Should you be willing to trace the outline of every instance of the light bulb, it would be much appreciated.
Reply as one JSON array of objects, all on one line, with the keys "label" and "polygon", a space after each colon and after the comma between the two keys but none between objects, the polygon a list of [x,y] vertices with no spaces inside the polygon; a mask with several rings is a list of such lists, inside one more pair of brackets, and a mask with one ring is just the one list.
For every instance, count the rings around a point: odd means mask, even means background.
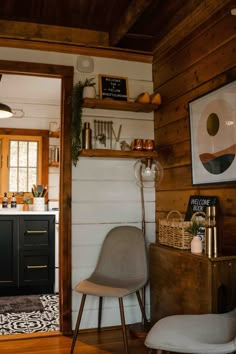
[{"label": "light bulb", "polygon": [[151,171],[150,167],[146,167],[144,171],[143,176],[147,176],[147,177],[151,176]]}]

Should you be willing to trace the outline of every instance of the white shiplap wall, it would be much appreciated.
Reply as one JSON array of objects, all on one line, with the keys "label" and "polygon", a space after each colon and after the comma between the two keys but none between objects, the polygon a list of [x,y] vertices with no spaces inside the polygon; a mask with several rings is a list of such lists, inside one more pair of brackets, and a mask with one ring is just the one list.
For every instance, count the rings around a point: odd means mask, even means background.
[{"label": "white shiplap wall", "polygon": [[[72,288],[79,281],[88,276],[94,269],[102,242],[107,232],[114,226],[124,224],[134,225],[141,227],[142,220],[140,190],[134,181],[133,168],[135,161],[131,159],[95,158],[85,158],[81,157],[77,166],[72,168],[72,271]],[[153,88],[152,77],[152,64],[134,62],[114,59],[98,58],[94,57],[94,71],[89,74],[82,74],[76,70],[78,56],[74,55],[18,49],[0,48],[0,59],[38,62],[74,66],[75,70],[74,81],[83,80],[87,77],[94,77],[97,83],[99,74],[115,75],[128,77],[129,92],[130,100],[134,100],[139,93],[145,91],[152,93]],[[149,138],[153,139],[154,134],[153,113],[138,113],[122,111],[115,111],[92,109],[84,109],[83,120],[90,122],[93,129],[93,120],[112,120],[114,129],[117,133],[120,124],[122,124],[121,139],[129,141],[139,137],[144,139]],[[147,242],[153,242],[155,238],[155,196],[154,189],[147,189],[145,193],[146,221]],[[104,308],[102,326],[110,326],[120,324],[120,320],[117,300],[107,298],[104,302]],[[81,328],[97,327],[97,299],[89,297],[86,303]],[[125,299],[125,306],[126,322],[131,323],[140,321],[141,316],[134,296]],[[80,300],[80,296],[72,290],[72,304],[73,327],[74,327]],[[149,310],[149,289],[147,289],[147,310]]]},{"label": "white shiplap wall", "polygon": [[[38,101],[32,100],[29,96],[27,99],[23,98],[22,92],[18,92],[21,98],[15,97],[10,98],[0,84],[0,97],[1,101],[9,105],[18,117],[23,114],[20,110],[24,111],[22,118],[13,117],[9,119],[0,119],[0,127],[5,128],[36,129],[49,130],[50,122],[57,122],[59,128],[60,124],[60,91],[61,79],[53,79],[58,87],[56,97],[54,94],[55,99],[51,100],[49,99],[41,101],[37,100]],[[59,200],[59,169],[55,167],[49,167],[49,173],[48,184],[49,190],[48,197],[49,199]],[[49,145],[58,146],[59,144],[59,139],[51,138],[49,140]],[[23,81],[19,90],[24,92],[24,81]],[[36,87],[41,81],[34,77]],[[18,75],[21,83],[22,78]],[[17,91],[15,88],[15,93],[17,96]],[[27,81],[27,88],[28,86],[28,79]]]}]

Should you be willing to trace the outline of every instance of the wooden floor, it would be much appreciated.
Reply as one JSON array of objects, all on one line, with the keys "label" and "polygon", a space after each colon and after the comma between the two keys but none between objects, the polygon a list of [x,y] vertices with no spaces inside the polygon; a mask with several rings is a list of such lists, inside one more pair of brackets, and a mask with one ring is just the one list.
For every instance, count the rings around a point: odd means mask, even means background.
[{"label": "wooden floor", "polygon": [[[59,335],[57,336],[43,336],[35,338],[4,340],[1,337],[0,344],[0,354],[69,354],[72,338]],[[118,329],[111,330],[101,331],[101,333],[94,332],[86,333],[80,333],[75,347],[74,354],[124,354],[122,332]],[[148,350],[144,345],[144,338],[137,338],[129,334],[129,346],[130,354],[147,354]]]}]

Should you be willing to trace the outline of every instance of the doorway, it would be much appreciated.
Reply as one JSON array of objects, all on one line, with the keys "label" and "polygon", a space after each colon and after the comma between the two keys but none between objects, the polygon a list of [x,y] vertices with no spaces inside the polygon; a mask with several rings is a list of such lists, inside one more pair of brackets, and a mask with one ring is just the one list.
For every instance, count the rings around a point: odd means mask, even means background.
[{"label": "doorway", "polygon": [[0,61],[0,73],[4,74],[9,74],[26,75],[61,79],[61,95],[60,148],[60,180],[59,193],[60,197],[59,202],[60,217],[59,230],[60,237],[59,248],[60,267],[59,268],[59,292],[60,330],[64,335],[68,335],[72,333],[71,322],[71,179],[71,140],[70,136],[71,110],[70,97],[73,86],[73,67],[47,64],[6,61]]}]

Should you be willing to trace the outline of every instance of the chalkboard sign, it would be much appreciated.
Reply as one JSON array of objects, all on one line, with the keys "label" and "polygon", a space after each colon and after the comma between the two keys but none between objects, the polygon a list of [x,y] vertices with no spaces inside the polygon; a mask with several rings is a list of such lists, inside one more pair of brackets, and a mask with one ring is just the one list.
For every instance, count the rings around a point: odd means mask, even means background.
[{"label": "chalkboard sign", "polygon": [[206,212],[206,207],[209,206],[216,206],[217,201],[217,197],[213,196],[190,196],[186,214],[185,217],[185,221],[187,221],[191,220],[192,215],[197,212]]},{"label": "chalkboard sign", "polygon": [[102,99],[110,99],[122,101],[128,101],[128,89],[127,78],[123,77],[115,76],[99,75],[99,79],[100,97]]}]

